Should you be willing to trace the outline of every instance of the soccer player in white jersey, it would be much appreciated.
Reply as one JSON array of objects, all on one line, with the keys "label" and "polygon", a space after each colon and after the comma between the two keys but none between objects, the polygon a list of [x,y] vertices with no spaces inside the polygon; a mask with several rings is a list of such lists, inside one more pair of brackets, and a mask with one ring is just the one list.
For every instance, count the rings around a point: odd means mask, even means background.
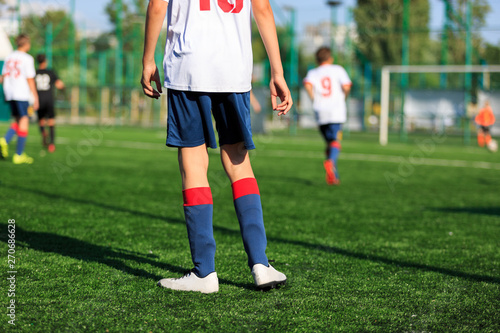
[{"label": "soccer player in white jersey", "polygon": [[[267,243],[259,191],[249,159],[248,150],[255,148],[250,127],[250,98],[252,67],[253,63],[251,43],[251,13],[253,13],[269,57],[271,68],[270,90],[273,109],[280,115],[286,114],[292,106],[291,94],[284,79],[273,13],[268,0],[150,0],[147,10],[142,82],[144,93],[153,98],[159,98],[162,91],[159,73],[154,60],[154,52],[165,15],[168,19],[167,26],[168,30],[163,64],[165,76],[164,85],[168,90],[168,108],[167,145],[178,148],[179,164],[183,189],[184,210],[192,259],[194,266],[190,273],[178,279],[169,278],[160,280],[157,285],[170,289],[211,293],[220,290],[215,265],[215,243],[212,224],[213,200],[207,176],[208,162],[207,147],[216,148],[217,144],[211,118],[213,114],[218,132],[222,163],[232,184],[233,200],[250,269],[257,287],[263,289],[275,287],[286,283],[286,276],[270,266],[265,252]],[[155,82],[156,88],[152,87],[151,82]]]},{"label": "soccer player in white jersey", "polygon": [[8,158],[8,145],[16,133],[18,137],[16,151],[13,157],[14,164],[33,164],[33,158],[27,156],[24,150],[29,128],[29,120],[28,111],[30,96],[31,93],[35,101],[33,107],[36,111],[39,105],[38,96],[34,79],[36,74],[33,57],[27,53],[31,46],[29,36],[22,34],[16,38],[17,49],[6,58],[2,71],[2,77],[4,93],[6,100],[10,105],[12,115],[15,119],[4,137],[0,138],[0,154],[2,158]]},{"label": "soccer player in white jersey", "polygon": [[344,68],[338,65],[333,64],[334,60],[328,47],[321,47],[316,53],[317,67],[309,71],[303,81],[304,86],[308,94],[313,101],[313,108],[319,128],[327,144],[326,153],[326,159],[324,162],[324,167],[326,171],[326,182],[330,185],[337,185],[340,183],[337,166],[337,162],[341,147],[340,141],[341,137],[342,124],[346,121],[346,98],[350,91],[352,84],[350,79]]}]

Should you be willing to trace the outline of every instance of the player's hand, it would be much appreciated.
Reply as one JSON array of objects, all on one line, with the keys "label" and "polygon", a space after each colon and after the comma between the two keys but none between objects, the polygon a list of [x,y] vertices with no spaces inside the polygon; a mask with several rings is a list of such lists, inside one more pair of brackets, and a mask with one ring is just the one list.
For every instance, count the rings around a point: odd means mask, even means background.
[{"label": "player's hand", "polygon": [[260,113],[262,109],[261,105],[258,102],[254,104],[253,107],[255,113],[258,114]]},{"label": "player's hand", "polygon": [[[272,109],[278,112],[278,116],[286,115],[291,108],[293,104],[292,97],[285,80],[283,76],[277,76],[271,78],[270,86]],[[277,103],[277,96],[281,100],[280,104]]]},{"label": "player's hand", "polygon": [[33,107],[34,111],[38,111],[39,107],[39,99],[37,98],[35,98],[33,103]]},{"label": "player's hand", "polygon": [[[144,65],[143,70],[141,81],[141,86],[142,84],[144,94],[152,98],[158,99],[162,91],[162,86],[158,70],[154,62],[151,64]],[[151,82],[155,82],[157,90],[153,89]]]}]

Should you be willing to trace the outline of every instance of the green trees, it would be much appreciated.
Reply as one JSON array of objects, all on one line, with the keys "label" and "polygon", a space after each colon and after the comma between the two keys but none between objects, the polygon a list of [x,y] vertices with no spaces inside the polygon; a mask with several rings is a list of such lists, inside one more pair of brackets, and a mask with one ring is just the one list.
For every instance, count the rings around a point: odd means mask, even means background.
[{"label": "green trees", "polygon": [[[473,57],[473,63],[479,64],[484,57],[485,45],[479,31],[485,26],[485,18],[491,9],[487,0],[443,0],[445,8],[448,24],[440,34],[434,34],[431,40],[429,26],[430,5],[428,0],[410,0],[409,5],[409,64],[465,64],[467,22],[466,17],[468,2],[471,7],[471,22]],[[403,21],[404,1],[398,0],[358,0],[354,15],[358,30],[359,37],[356,45],[360,52],[376,67],[391,64],[402,64],[402,46],[404,27]]]},{"label": "green trees", "polygon": [[118,38],[122,38],[124,51],[135,51],[142,50],[143,40],[144,40],[143,29],[148,0],[131,0],[127,1],[121,0],[110,0],[106,6],[105,10],[111,23],[113,24],[114,28],[110,33]]},{"label": "green trees", "polygon": [[470,2],[471,14],[471,24],[470,29],[472,33],[471,38],[471,43],[473,51],[473,63],[478,64],[483,57],[482,50],[484,42],[480,34],[480,30],[485,27],[485,17],[490,12],[491,8],[486,0],[474,0],[470,1],[462,0],[449,0],[449,8],[448,15],[452,27],[443,33],[448,34],[442,37],[447,39],[447,63],[452,64],[465,64],[466,45],[467,11],[467,3]]},{"label": "green trees", "polygon": [[[401,64],[402,56],[403,12],[404,12],[403,1],[399,0],[357,0],[357,6],[354,10],[354,16],[358,29],[359,38],[356,44],[359,50],[373,65],[378,66],[389,64]],[[422,63],[426,57],[426,53],[430,42],[428,25],[429,23],[429,0],[412,0],[410,6],[409,28],[410,48],[410,63],[415,64]]]},{"label": "green trees", "polygon": [[69,41],[71,29],[70,28],[73,24],[72,19],[66,11],[62,10],[50,10],[45,12],[42,16],[32,13],[22,18],[22,31],[31,37],[33,49],[37,50],[44,49],[47,43],[47,39],[50,39],[52,34],[52,47],[54,51],[63,50],[67,50]]}]

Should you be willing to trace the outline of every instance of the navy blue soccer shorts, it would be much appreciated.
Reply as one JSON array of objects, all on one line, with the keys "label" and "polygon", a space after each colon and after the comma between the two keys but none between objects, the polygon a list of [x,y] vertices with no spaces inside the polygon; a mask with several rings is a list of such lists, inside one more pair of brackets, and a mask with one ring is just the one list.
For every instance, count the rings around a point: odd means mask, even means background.
[{"label": "navy blue soccer shorts", "polygon": [[213,93],[182,91],[168,89],[168,103],[167,146],[174,147],[195,147],[204,144],[211,148],[218,148],[212,121],[212,113],[215,120],[220,145],[243,142],[246,149],[250,150],[255,148],[252,138],[250,115],[250,93]]},{"label": "navy blue soccer shorts", "polygon": [[12,116],[17,118],[18,117],[20,118],[24,116],[28,116],[28,112],[29,102],[25,101],[18,101],[12,100],[8,102],[10,104],[11,112]]},{"label": "navy blue soccer shorts", "polygon": [[342,129],[342,124],[338,123],[332,123],[330,124],[320,125],[320,130],[324,138],[327,142],[335,141],[338,140],[338,134]]}]

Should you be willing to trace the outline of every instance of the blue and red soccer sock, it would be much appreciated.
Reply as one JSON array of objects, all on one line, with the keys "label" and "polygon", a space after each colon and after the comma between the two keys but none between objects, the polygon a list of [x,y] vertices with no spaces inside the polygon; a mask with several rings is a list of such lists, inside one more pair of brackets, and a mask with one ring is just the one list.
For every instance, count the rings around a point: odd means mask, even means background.
[{"label": "blue and red soccer sock", "polygon": [[213,201],[210,187],[199,187],[183,190],[184,210],[187,229],[192,259],[194,266],[193,273],[199,277],[202,278],[215,271],[215,255],[216,247],[215,240],[213,236]]},{"label": "blue and red soccer sock", "polygon": [[28,131],[24,131],[18,130],[17,135],[18,133],[18,139],[17,143],[16,152],[17,155],[21,155],[23,153],[27,139]]},{"label": "blue and red soccer sock", "polygon": [[18,137],[18,139],[16,149],[16,153],[17,155],[21,155],[23,153],[25,146],[28,134],[28,131],[20,131],[17,123],[12,123],[6,134],[4,138],[8,145],[16,133]]},{"label": "blue and red soccer sock", "polygon": [[8,144],[11,141],[15,134],[16,135],[18,132],[18,124],[16,123],[12,123],[6,134],[4,138]]},{"label": "blue and red soccer sock", "polygon": [[250,268],[254,265],[258,263],[268,266],[268,259],[265,253],[267,242],[263,219],[262,207],[259,189],[255,178],[243,178],[233,183],[232,186],[234,205],[240,227],[240,231],[242,236],[244,247],[248,257],[248,264]]},{"label": "blue and red soccer sock", "polygon": [[337,163],[339,154],[341,150],[341,146],[340,142],[335,140],[335,141],[330,142],[328,147],[327,150],[327,159],[333,160],[332,161],[334,166],[335,174],[336,178],[338,179]]}]

